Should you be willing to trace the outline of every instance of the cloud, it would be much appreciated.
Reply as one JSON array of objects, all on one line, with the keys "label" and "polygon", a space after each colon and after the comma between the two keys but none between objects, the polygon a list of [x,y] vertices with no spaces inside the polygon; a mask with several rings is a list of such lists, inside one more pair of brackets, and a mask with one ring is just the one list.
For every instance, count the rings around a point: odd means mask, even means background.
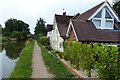
[{"label": "cloud", "polygon": [[[64,7],[64,11],[66,11],[68,15],[74,15],[79,12],[80,13],[82,13],[94,6],[98,4],[103,1],[105,0],[0,0],[0,25],[1,23],[3,27],[4,26],[4,22],[8,20],[10,18],[14,18],[22,20],[30,25],[30,29],[32,33],[34,32],[34,28],[36,24],[37,20],[40,17],[44,18],[44,19],[47,23],[51,23],[53,22],[54,14],[62,14],[63,10]],[[112,0],[109,0],[109,2],[112,2]]]}]

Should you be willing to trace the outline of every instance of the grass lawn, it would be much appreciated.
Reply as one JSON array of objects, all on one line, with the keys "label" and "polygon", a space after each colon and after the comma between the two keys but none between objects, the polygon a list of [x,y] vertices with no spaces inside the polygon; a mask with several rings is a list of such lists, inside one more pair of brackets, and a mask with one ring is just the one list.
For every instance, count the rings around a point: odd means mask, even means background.
[{"label": "grass lawn", "polygon": [[20,54],[19,60],[16,62],[16,65],[14,71],[8,76],[11,78],[30,78],[30,77],[32,73],[32,66],[31,68],[32,62],[32,56],[34,44],[34,41],[26,41],[26,43],[25,47]]},{"label": "grass lawn", "polygon": [[76,76],[70,72],[60,61],[60,60],[55,57],[49,53],[48,52],[45,47],[44,49],[43,46],[39,43],[38,43],[41,48],[43,58],[45,63],[49,70],[49,72],[53,74],[54,76],[54,78],[70,78]]}]

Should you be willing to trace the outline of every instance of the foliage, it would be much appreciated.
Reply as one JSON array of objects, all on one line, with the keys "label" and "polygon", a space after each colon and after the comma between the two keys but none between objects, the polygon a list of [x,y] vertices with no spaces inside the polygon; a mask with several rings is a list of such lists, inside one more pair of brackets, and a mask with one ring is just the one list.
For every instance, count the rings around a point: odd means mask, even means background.
[{"label": "foliage", "polygon": [[19,41],[21,38],[21,34],[22,36],[21,32],[15,31],[13,31],[11,35],[12,38],[17,38]]},{"label": "foliage", "polygon": [[40,41],[41,43],[41,44],[45,46],[47,50],[51,50],[49,39],[48,37],[44,36],[45,37],[40,37],[39,43]]},{"label": "foliage", "polygon": [[5,22],[5,26],[3,34],[6,38],[7,37],[13,38],[13,37],[18,39],[19,40],[20,39],[27,38],[27,34],[30,34],[29,29],[29,25],[28,24],[23,22],[23,21],[15,19],[11,19],[13,18],[9,19]]},{"label": "foliage", "polygon": [[49,46],[50,45],[49,40],[49,38],[45,36],[40,38],[40,42],[45,46]]},{"label": "foliage", "polygon": [[47,44],[46,48],[49,52],[51,49],[52,48],[48,45]]},{"label": "foliage", "polygon": [[107,78],[107,80],[111,80],[109,79],[113,80],[117,80],[120,79],[120,75],[119,77],[120,73],[119,67],[120,61],[119,63],[119,58],[117,57],[119,57],[118,53],[119,55],[118,50],[120,48],[113,46],[107,46],[103,45],[99,46],[97,44],[95,45],[94,46],[96,54],[99,56],[99,62],[96,62],[95,64],[95,68],[98,69],[99,69],[98,74],[99,74],[101,78]]},{"label": "foliage", "polygon": [[55,50],[50,51],[54,54],[53,55],[59,59],[62,59],[63,57],[63,53],[59,51]]},{"label": "foliage", "polygon": [[2,42],[5,42],[10,41],[10,38],[2,38]]},{"label": "foliage", "polygon": [[85,42],[83,45],[83,43],[68,41],[70,42],[64,42],[64,51],[65,49],[64,53],[61,53],[64,58],[65,59],[71,62],[71,63],[74,67],[78,69],[82,67],[84,69],[88,71],[89,75],[90,78],[91,69],[98,69],[98,73],[100,77],[100,78],[104,78],[117,80],[119,78],[120,73],[119,66],[118,66],[120,63],[118,59],[118,49],[120,48],[113,46],[109,46],[101,44],[101,45],[93,43],[86,44]]},{"label": "foliage", "polygon": [[120,1],[116,3],[113,5],[114,10],[118,13],[119,17],[120,15]]},{"label": "foliage", "polygon": [[44,47],[43,49],[43,47],[39,42],[39,46],[41,47],[42,54],[44,61],[48,68],[50,73],[52,73],[54,76],[54,78],[65,78],[74,77],[75,75],[70,72],[59,60],[60,59],[58,59],[49,53],[48,52]]},{"label": "foliage", "polygon": [[45,36],[46,36],[46,30],[45,23],[44,19],[41,18],[38,20],[37,21],[35,29],[34,33],[35,31],[35,35],[42,34]]},{"label": "foliage", "polygon": [[3,29],[0,23],[0,45],[1,47],[2,35],[2,29]]},{"label": "foliage", "polygon": [[30,78],[30,77],[32,73],[32,67],[31,69],[32,61],[32,56],[34,44],[34,41],[27,41],[26,44],[25,48],[24,48],[20,54],[20,58],[17,62],[14,70],[10,75],[9,77],[12,78]]},{"label": "foliage", "polygon": [[33,39],[31,38],[26,39],[29,41],[33,41]]},{"label": "foliage", "polygon": [[38,37],[35,39],[40,40],[40,38],[44,36],[41,32],[39,35],[38,33],[36,37]]}]

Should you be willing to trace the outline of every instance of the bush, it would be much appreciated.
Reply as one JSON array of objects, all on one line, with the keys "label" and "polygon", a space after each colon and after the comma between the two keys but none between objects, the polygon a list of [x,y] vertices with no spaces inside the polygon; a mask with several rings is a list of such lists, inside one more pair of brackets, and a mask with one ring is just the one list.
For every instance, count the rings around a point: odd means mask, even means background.
[{"label": "bush", "polygon": [[54,51],[52,52],[56,57],[57,53],[62,60],[63,57],[63,53],[58,51]]},{"label": "bush", "polygon": [[41,41],[42,45],[46,46],[50,46],[49,39],[49,38],[45,36],[40,38],[40,43]]},{"label": "bush", "polygon": [[2,38],[2,42],[9,41],[10,41],[10,38]]},{"label": "bush", "polygon": [[28,38],[28,41],[33,41],[33,39],[32,38]]},{"label": "bush", "polygon": [[48,44],[46,47],[47,50],[51,50],[51,48]]},{"label": "bush", "polygon": [[87,71],[89,75],[87,76],[90,76],[91,70],[92,69],[98,69],[98,73],[100,78],[105,78],[109,80],[111,79],[114,80],[118,80],[120,78],[119,74],[120,75],[119,65],[120,63],[119,59],[119,55],[118,51],[119,47],[112,46],[102,45],[104,44],[99,45],[94,43],[84,44],[86,43],[82,44],[84,43],[74,42],[74,43],[71,41],[67,42],[64,42],[64,53],[62,54],[66,60],[70,61],[73,66],[77,69],[82,68],[86,70],[87,70]]},{"label": "bush", "polygon": [[37,36],[37,40],[40,40],[38,39],[44,36],[45,35],[41,34],[37,34],[36,38]]}]

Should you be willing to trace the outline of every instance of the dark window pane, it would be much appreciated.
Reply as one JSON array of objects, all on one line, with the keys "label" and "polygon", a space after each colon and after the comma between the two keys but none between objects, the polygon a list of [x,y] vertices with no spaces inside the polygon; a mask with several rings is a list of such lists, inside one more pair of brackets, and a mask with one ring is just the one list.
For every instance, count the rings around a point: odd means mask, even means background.
[{"label": "dark window pane", "polygon": [[112,19],[112,18],[108,12],[106,10],[105,18],[108,19]]},{"label": "dark window pane", "polygon": [[101,18],[102,10],[94,17],[97,18]]}]

